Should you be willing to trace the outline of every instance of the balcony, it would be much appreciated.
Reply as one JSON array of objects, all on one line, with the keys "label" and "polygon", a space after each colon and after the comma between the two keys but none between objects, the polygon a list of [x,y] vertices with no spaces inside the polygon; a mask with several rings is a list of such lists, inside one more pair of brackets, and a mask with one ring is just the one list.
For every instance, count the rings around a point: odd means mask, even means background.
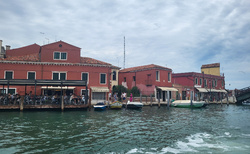
[{"label": "balcony", "polygon": [[152,80],[145,80],[145,85],[148,86],[152,86]]}]

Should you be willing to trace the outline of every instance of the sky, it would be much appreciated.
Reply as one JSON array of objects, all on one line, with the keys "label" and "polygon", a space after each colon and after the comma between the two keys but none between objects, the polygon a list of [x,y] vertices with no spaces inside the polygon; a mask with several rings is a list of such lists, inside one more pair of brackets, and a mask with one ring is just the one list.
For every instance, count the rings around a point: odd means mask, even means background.
[{"label": "sky", "polygon": [[220,63],[220,73],[224,73],[225,79],[226,89],[240,89],[250,86],[250,0],[125,0],[73,0],[69,1],[63,0],[44,0],[40,1],[28,0],[0,0],[0,38],[3,42],[3,46],[10,45],[12,49],[34,44],[43,45],[61,40],[73,45],[81,48],[81,57],[89,57],[109,63],[124,68],[124,50],[125,52],[125,68],[144,65],[153,64],[171,68],[174,73],[193,72],[201,72],[200,69],[203,64]]}]

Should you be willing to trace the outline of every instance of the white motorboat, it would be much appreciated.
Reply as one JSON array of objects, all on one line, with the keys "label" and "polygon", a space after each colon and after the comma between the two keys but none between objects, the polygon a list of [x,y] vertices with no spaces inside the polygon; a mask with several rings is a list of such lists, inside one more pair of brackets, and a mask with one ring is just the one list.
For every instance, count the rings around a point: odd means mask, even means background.
[{"label": "white motorboat", "polygon": [[126,108],[139,109],[143,107],[143,103],[137,102],[132,102],[128,101],[126,105],[128,107]]}]

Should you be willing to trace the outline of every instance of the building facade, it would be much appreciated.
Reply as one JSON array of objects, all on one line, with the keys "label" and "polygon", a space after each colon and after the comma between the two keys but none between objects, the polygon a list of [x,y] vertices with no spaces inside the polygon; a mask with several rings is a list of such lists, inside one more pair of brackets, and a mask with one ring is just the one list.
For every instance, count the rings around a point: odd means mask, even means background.
[{"label": "building facade", "polygon": [[[114,71],[118,72],[119,68],[108,63],[97,60],[92,58],[80,56],[81,49],[77,47],[62,41],[57,42],[41,46],[36,44],[31,45],[15,49],[6,49],[4,57],[0,58],[0,79],[5,79],[10,80],[14,79],[47,80],[83,80],[88,82],[88,88],[86,92],[86,87],[63,87],[64,91],[62,92],[68,95],[73,93],[78,96],[84,95],[87,92],[89,96],[89,100],[93,103],[100,101],[107,100],[108,98],[108,93],[110,92],[113,85],[111,84],[118,84],[115,82],[110,82],[113,80],[112,73]],[[34,93],[34,86],[21,87],[19,86],[13,86],[9,87],[1,87],[1,93],[19,93],[20,95],[24,95],[31,92]],[[36,95],[52,95],[55,93],[59,94],[60,92],[59,87],[48,87],[42,86],[37,88]]]},{"label": "building facade", "polygon": [[202,100],[217,101],[224,97],[225,92],[226,93],[225,89],[225,85],[224,76],[220,76],[194,72],[190,72],[186,73],[177,73],[173,74],[173,83],[175,88],[179,90],[174,94],[175,99],[189,100],[191,97],[191,92],[193,92],[193,100]]},{"label": "building facade", "polygon": [[[173,91],[177,90],[172,87],[172,69],[152,64],[148,65],[147,65],[129,68],[123,69],[119,71],[119,84],[129,89],[132,89],[135,85],[139,89],[142,95],[147,95],[147,96],[151,95],[156,96],[156,98],[161,100],[162,101],[166,101],[167,99],[167,91]],[[171,98],[171,93],[170,96]]]}]

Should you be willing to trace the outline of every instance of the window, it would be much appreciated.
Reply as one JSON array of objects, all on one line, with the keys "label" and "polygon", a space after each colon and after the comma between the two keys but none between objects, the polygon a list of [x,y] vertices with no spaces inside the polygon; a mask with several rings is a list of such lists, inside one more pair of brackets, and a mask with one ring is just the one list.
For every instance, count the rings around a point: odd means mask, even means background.
[{"label": "window", "polygon": [[208,80],[204,79],[204,86],[207,87],[207,81]]},{"label": "window", "polygon": [[133,76],[133,81],[136,81],[136,76]]},{"label": "window", "polygon": [[116,81],[116,71],[113,71],[113,80]]},{"label": "window", "polygon": [[156,81],[160,81],[160,75],[159,77],[160,72],[158,71],[156,71]]},{"label": "window", "polygon": [[126,77],[124,77],[124,82],[126,82]]},{"label": "window", "polygon": [[0,94],[8,94],[8,93],[12,94],[16,94],[16,88],[8,88],[10,89],[4,88],[6,89],[1,89],[0,92]]},{"label": "window", "polygon": [[67,58],[67,53],[65,52],[54,52],[54,60],[66,60]]},{"label": "window", "polygon": [[88,82],[88,73],[82,73],[82,80]]},{"label": "window", "polygon": [[[86,89],[81,89],[81,95],[84,95],[84,97],[87,93],[89,96],[89,91],[87,90],[86,92]],[[85,99],[86,99],[86,98],[85,97]]]},{"label": "window", "polygon": [[60,72],[53,72],[53,80],[66,80],[66,73]]},{"label": "window", "polygon": [[214,80],[212,80],[212,87],[214,87]]},{"label": "window", "polygon": [[215,87],[217,87],[217,80],[215,80]]},{"label": "window", "polygon": [[202,85],[202,79],[200,77],[200,85]]},{"label": "window", "polygon": [[93,92],[92,95],[92,99],[95,100],[106,100],[106,92]]},{"label": "window", "polygon": [[5,79],[9,79],[7,80],[13,79],[13,71],[5,71]]},{"label": "window", "polygon": [[224,87],[224,81],[222,79],[222,83],[221,81],[222,84],[222,87]]},{"label": "window", "polygon": [[198,78],[195,78],[195,84],[198,85]]},{"label": "window", "polygon": [[100,74],[100,83],[102,84],[106,84],[106,74]]},{"label": "window", "polygon": [[26,77],[30,80],[35,80],[36,79],[35,76],[35,72],[28,72],[28,77]]},{"label": "window", "polygon": [[171,74],[172,73],[168,72],[168,82],[171,82]]}]

